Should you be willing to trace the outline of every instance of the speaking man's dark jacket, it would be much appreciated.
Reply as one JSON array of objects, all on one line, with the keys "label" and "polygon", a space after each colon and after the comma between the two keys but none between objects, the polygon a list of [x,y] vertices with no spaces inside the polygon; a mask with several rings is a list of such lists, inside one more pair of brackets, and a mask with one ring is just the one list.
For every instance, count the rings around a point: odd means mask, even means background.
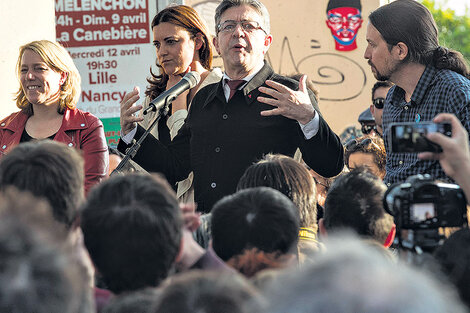
[{"label": "speaking man's dark jacket", "polygon": [[[294,90],[298,90],[298,82],[294,80],[275,74],[270,65],[266,64],[244,88],[236,92],[232,99],[226,102],[221,82],[209,85],[198,91],[194,98],[186,121],[170,145],[166,146],[150,135],[144,141],[134,160],[147,171],[163,173],[171,184],[184,179],[190,172],[194,172],[195,199],[198,211],[209,212],[215,202],[224,196],[234,193],[239,179],[247,167],[269,153],[276,153],[293,156],[299,146],[305,162],[320,175],[330,177],[338,174],[343,168],[343,148],[339,138],[330,128],[324,119],[320,116],[319,131],[313,138],[306,140],[297,121],[281,116],[273,116],[265,117],[260,115],[261,111],[275,108],[257,101],[258,96],[266,96],[257,89],[261,86],[265,86],[266,79],[276,81]],[[319,112],[313,93],[309,94],[315,109]],[[127,145],[121,140],[117,149],[124,151]],[[135,139],[139,138],[144,131],[139,125]]]}]

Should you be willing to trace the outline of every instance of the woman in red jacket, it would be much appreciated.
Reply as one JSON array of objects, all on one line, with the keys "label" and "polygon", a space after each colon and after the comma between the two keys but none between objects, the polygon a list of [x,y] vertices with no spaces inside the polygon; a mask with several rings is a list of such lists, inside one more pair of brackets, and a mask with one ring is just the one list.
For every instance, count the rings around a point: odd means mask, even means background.
[{"label": "woman in red jacket", "polygon": [[14,113],[0,121],[0,154],[6,153],[19,143],[33,140],[48,139],[64,143],[71,147],[81,150],[85,163],[85,189],[86,193],[94,184],[99,182],[107,175],[108,161],[108,150],[101,121],[90,113],[84,112],[76,108],[80,95],[80,75],[72,59],[66,49],[56,42],[42,40],[31,42],[21,47],[17,65],[17,71],[20,87],[16,95],[16,104],[21,111]]}]

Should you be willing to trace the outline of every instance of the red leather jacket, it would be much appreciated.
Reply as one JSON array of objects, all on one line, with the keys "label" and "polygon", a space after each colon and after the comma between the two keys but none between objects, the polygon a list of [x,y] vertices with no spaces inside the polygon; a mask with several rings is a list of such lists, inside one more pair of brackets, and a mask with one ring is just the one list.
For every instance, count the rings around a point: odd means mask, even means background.
[{"label": "red leather jacket", "polygon": [[[96,117],[90,113],[82,111],[78,109],[66,109],[63,118],[62,125],[54,137],[54,141],[61,142],[81,150],[85,163],[85,192],[87,193],[90,188],[107,176],[109,161],[108,149],[104,133],[102,122]],[[0,122],[0,154],[2,155],[6,153],[19,143],[27,120],[29,116],[21,111],[12,114],[1,121]]]}]

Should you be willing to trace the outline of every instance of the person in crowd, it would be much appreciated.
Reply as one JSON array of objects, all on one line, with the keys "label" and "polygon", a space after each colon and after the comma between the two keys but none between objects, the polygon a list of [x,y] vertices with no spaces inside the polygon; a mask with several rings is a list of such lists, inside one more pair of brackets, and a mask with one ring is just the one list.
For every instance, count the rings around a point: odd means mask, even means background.
[{"label": "person in crowd", "polygon": [[[298,83],[294,80],[275,74],[269,64],[264,62],[264,57],[272,42],[270,33],[269,14],[265,6],[257,0],[225,0],[220,3],[216,10],[215,18],[217,35],[214,41],[215,48],[223,60],[225,72],[224,77],[219,83],[209,85],[198,92],[193,99],[191,109],[185,122],[178,134],[169,145],[148,136],[134,159],[147,170],[162,172],[171,183],[185,178],[192,169],[194,175],[195,199],[198,211],[209,212],[215,202],[224,196],[234,192],[238,181],[247,167],[267,153],[271,152],[293,156],[297,148],[301,149],[305,162],[319,173],[328,177],[333,176],[341,171],[343,164],[343,149],[337,135],[333,132],[320,114],[313,93],[306,88],[306,75]],[[122,107],[122,129],[128,130],[136,126],[125,116],[135,112],[125,103]],[[138,127],[136,137],[140,137],[144,129]]]},{"label": "person in crowd", "polygon": [[242,276],[237,273],[223,274],[216,272],[191,271],[191,272],[180,274],[174,277],[162,286],[161,295],[155,308],[153,313],[172,313],[177,312],[181,313],[204,312],[245,313],[249,313],[247,304],[250,303],[250,307],[256,307],[259,309],[263,303],[260,293]]},{"label": "person in crowd", "polygon": [[102,123],[99,119],[91,114],[77,109],[76,105],[80,97],[80,76],[68,51],[58,43],[46,40],[32,42],[21,46],[16,68],[20,87],[16,95],[16,105],[21,111],[14,113],[0,121],[0,155],[8,153],[12,148],[20,143],[40,139],[49,139],[63,143],[82,151],[84,159],[85,183],[85,191],[88,192],[92,186],[98,183],[107,176],[108,166],[108,152]]},{"label": "person in crowd", "polygon": [[67,231],[63,223],[59,223],[51,214],[51,209],[46,201],[35,197],[26,192],[20,192],[13,187],[2,190],[0,197],[0,261],[2,269],[0,273],[0,312],[74,313],[85,313],[94,312],[94,303],[92,295],[92,289],[82,268],[74,260],[74,249],[69,244]]},{"label": "person in crowd", "polygon": [[317,211],[317,221],[323,216],[324,210],[324,204],[329,190],[335,179],[345,173],[349,172],[349,169],[345,165],[342,172],[336,176],[327,178],[320,175],[313,170],[305,164],[304,164],[315,182],[316,189]]},{"label": "person in crowd", "polygon": [[6,155],[0,159],[0,190],[5,190],[12,186],[21,191],[31,192],[34,196],[47,200],[51,206],[53,217],[68,230],[68,239],[75,252],[75,261],[87,270],[87,276],[90,287],[94,285],[94,269],[83,243],[83,235],[79,223],[79,208],[84,199],[84,161],[78,150],[59,142],[46,140],[22,143],[15,147]]},{"label": "person in crowd", "polygon": [[261,270],[271,268],[284,268],[296,263],[296,249],[299,232],[299,210],[291,200],[279,191],[268,187],[256,187],[238,191],[234,194],[224,197],[215,204],[212,213],[212,246],[217,255],[230,266],[234,268],[247,277],[251,277]]},{"label": "person in crowd", "polygon": [[362,135],[375,135],[377,132],[377,126],[374,117],[370,111],[370,109],[365,109],[358,117],[359,124],[360,122]]},{"label": "person in crowd", "polygon": [[430,11],[420,2],[412,0],[401,0],[392,2],[377,9],[370,14],[366,37],[368,43],[364,56],[367,60],[375,77],[379,80],[388,80],[394,83],[387,95],[382,118],[384,133],[384,139],[387,157],[385,182],[389,185],[397,182],[401,182],[411,175],[428,173],[434,179],[449,180],[438,161],[420,159],[414,154],[405,154],[392,152],[389,142],[391,134],[388,129],[391,123],[398,122],[411,122],[418,123],[432,120],[439,112],[454,113],[468,132],[470,128],[470,73],[469,69],[460,53],[446,48],[439,45],[437,27]]},{"label": "person in crowd", "polygon": [[375,136],[364,136],[350,140],[345,146],[345,165],[351,170],[357,167],[362,166],[366,167],[373,173],[382,180],[384,179],[386,172],[385,173],[386,156],[384,144],[383,140],[379,137]]},{"label": "person in crowd", "polygon": [[47,140],[45,141],[34,141],[20,144],[16,146],[6,155],[0,159],[0,189],[3,190],[11,186],[13,186],[22,191],[26,191],[30,192],[37,197],[44,198],[50,203],[54,217],[58,221],[62,223],[69,229],[73,231],[77,230],[78,209],[84,198],[84,171],[83,167],[84,161],[78,152],[62,143]]},{"label": "person in crowd", "polygon": [[383,137],[382,118],[383,110],[386,96],[389,90],[393,84],[388,81],[377,81],[374,85],[372,89],[372,103],[370,106],[370,111],[375,120],[376,130],[377,134],[381,137]]},{"label": "person in crowd", "polygon": [[324,216],[319,222],[320,233],[323,238],[327,236],[331,233],[346,229],[350,229],[361,236],[366,239],[372,239],[388,248],[392,244],[395,234],[395,226],[393,217],[386,212],[383,206],[383,197],[387,188],[379,178],[362,166],[348,173],[343,175],[336,179],[328,194],[325,204],[325,211]]},{"label": "person in crowd", "polygon": [[[184,224],[183,230],[182,249],[176,264],[177,271],[182,272],[190,270],[205,270],[227,272],[234,272],[232,268],[226,265],[215,253],[210,245],[210,220],[211,214],[207,214],[207,219],[206,223],[207,230],[201,229],[201,226],[204,222],[202,217],[199,212],[196,212],[194,203],[190,204],[180,204],[180,208],[182,212]],[[196,232],[197,229],[204,237],[203,245],[198,241],[198,237],[194,238],[193,234]]]},{"label": "person in crowd", "polygon": [[97,270],[101,275],[104,283],[111,292],[118,294],[127,291],[131,291],[146,287],[155,287],[168,276],[173,267],[180,249],[183,220],[174,192],[165,180],[155,175],[140,173],[132,173],[124,175],[114,175],[92,190],[81,210],[81,224],[84,236],[85,245]]},{"label": "person in crowd", "polygon": [[267,301],[270,307],[264,312],[277,313],[338,312],[346,313],[399,312],[403,313],[422,312],[438,313],[443,312],[449,312],[462,313],[467,311],[461,303],[455,291],[450,285],[434,279],[430,273],[422,271],[403,263],[392,260],[378,250],[348,233],[326,241],[325,253],[320,254],[314,263],[299,270],[290,270],[281,278],[276,279],[266,293]]},{"label": "person in crowd", "polygon": [[82,208],[81,221],[85,245],[97,270],[100,274],[105,286],[115,294],[136,290],[141,288],[158,286],[173,270],[185,271],[192,269],[214,270],[232,272],[211,250],[205,250],[198,246],[190,234],[198,225],[199,215],[194,212],[194,206],[185,205],[180,209],[175,193],[169,184],[158,174],[136,172],[112,176],[103,182],[92,191]]},{"label": "person in crowd", "polygon": [[470,203],[470,156],[468,132],[454,114],[442,113],[436,116],[433,121],[436,123],[440,123],[447,122],[451,124],[452,132],[452,136],[448,137],[438,132],[426,134],[428,139],[436,143],[444,150],[440,153],[423,152],[417,155],[419,158],[425,160],[437,160],[446,174],[457,182],[464,192],[468,203]]},{"label": "person in crowd", "polygon": [[[209,30],[200,16],[193,8],[183,5],[174,5],[161,10],[154,18],[151,25],[154,37],[154,43],[157,54],[157,60],[156,64],[160,72],[159,76],[151,71],[151,76],[148,80],[149,85],[145,93],[145,98],[142,105],[134,105],[140,99],[138,86],[133,91],[126,94],[121,102],[121,131],[125,142],[129,143],[135,135],[137,121],[142,128],[148,128],[159,112],[152,111],[146,115],[135,116],[138,111],[149,107],[150,102],[179,82],[188,71],[194,71],[200,74],[201,78],[200,82],[192,89],[184,92],[170,104],[168,115],[162,115],[156,127],[152,129],[151,134],[167,146],[178,132],[187,116],[191,102],[197,91],[210,84],[220,81],[223,72],[218,68],[212,68],[213,47]],[[181,202],[194,202],[194,192],[192,186],[193,173],[184,178],[178,183],[177,196]],[[146,168],[145,164],[137,160],[139,164]]]},{"label": "person in crowd", "polygon": [[444,273],[456,287],[459,293],[461,299],[470,309],[470,290],[468,287],[470,283],[470,230],[467,228],[463,228],[454,233],[444,241],[443,245],[438,247],[434,252],[434,256]]},{"label": "person in crowd", "polygon": [[263,159],[247,168],[240,180],[237,186],[237,190],[261,186],[270,187],[279,191],[292,200],[298,209],[300,220],[299,236],[297,248],[298,252],[299,264],[303,264],[306,260],[311,259],[313,254],[319,250],[319,243],[317,240],[317,232],[318,228],[317,221],[316,190],[315,182],[305,166],[288,156],[268,154]]},{"label": "person in crowd", "polygon": [[108,304],[98,313],[153,313],[155,305],[156,305],[162,291],[158,288],[152,287],[141,289],[131,292],[124,293],[120,295],[116,296],[109,300]]}]

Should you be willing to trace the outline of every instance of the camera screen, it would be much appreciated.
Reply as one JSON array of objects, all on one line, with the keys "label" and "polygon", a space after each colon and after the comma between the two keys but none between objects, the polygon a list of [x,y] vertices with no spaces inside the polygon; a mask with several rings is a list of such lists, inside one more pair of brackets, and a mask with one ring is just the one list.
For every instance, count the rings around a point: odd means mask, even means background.
[{"label": "camera screen", "polygon": [[432,203],[415,203],[410,206],[410,218],[413,222],[417,223],[432,219],[433,218],[437,216],[436,210],[434,204]]},{"label": "camera screen", "polygon": [[426,134],[434,132],[439,132],[451,136],[450,125],[448,124],[437,124],[430,122],[423,122],[421,123],[411,123],[395,124],[391,125],[391,143],[393,152],[413,153],[425,151],[440,152],[441,150],[439,146],[426,139]]}]

